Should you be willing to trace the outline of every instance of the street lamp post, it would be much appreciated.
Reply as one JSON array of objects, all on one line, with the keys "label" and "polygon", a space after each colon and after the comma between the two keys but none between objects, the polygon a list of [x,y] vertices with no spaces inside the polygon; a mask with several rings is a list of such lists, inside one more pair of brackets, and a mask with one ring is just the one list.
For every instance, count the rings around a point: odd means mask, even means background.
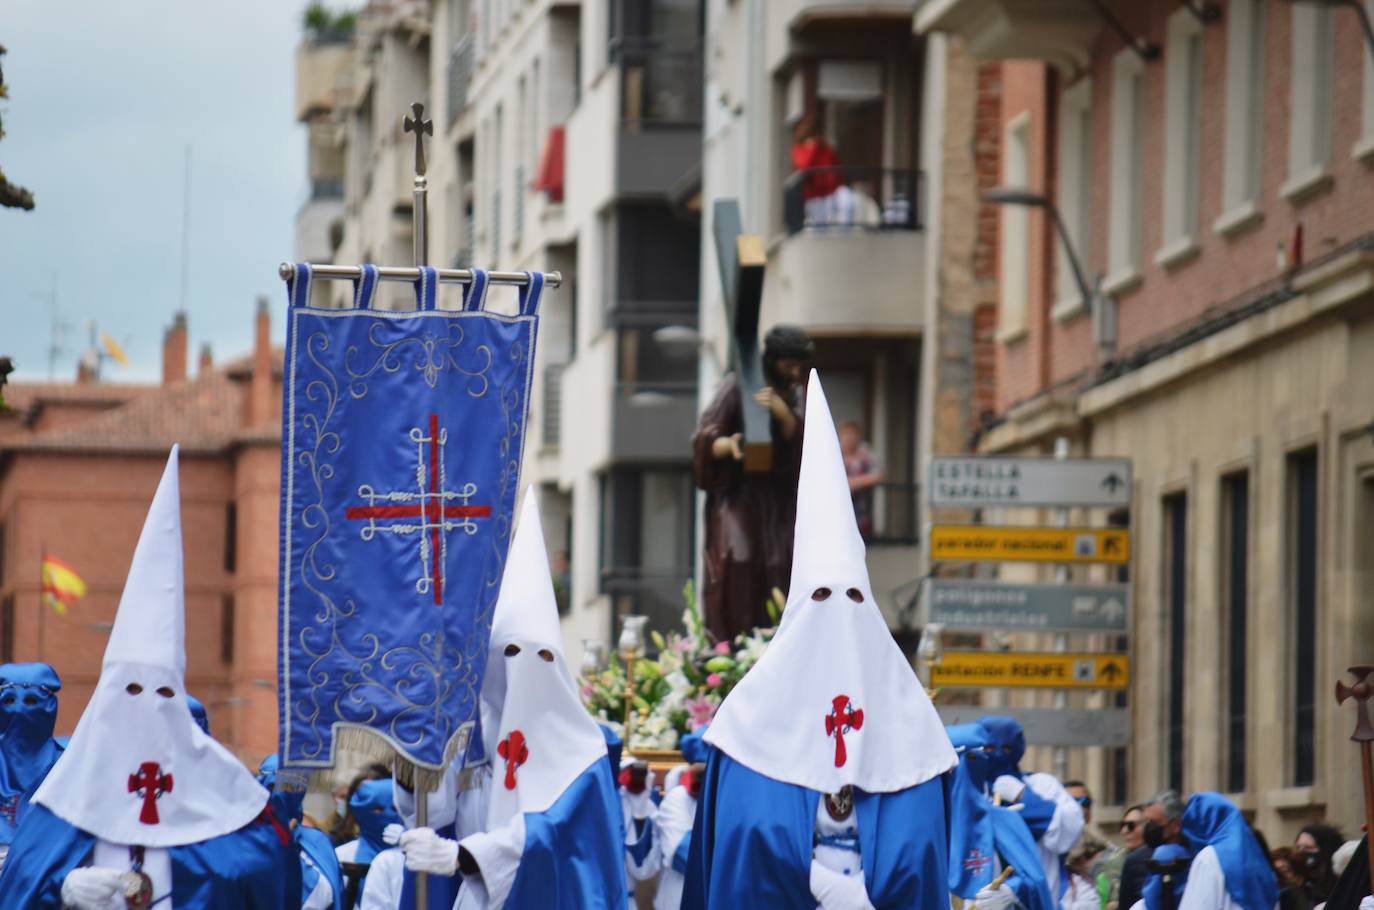
[{"label": "street lamp post", "polygon": [[1298,4],[1298,3],[1335,8],[1343,7],[1352,9],[1356,12],[1361,25],[1368,50],[1374,57],[1374,25],[1371,21],[1368,11],[1361,0],[1288,0],[1289,3]]},{"label": "street lamp post", "polygon": [[1047,196],[1019,187],[996,187],[982,194],[984,201],[999,205],[1018,205],[1046,209],[1050,215],[1064,249],[1084,304],[1094,320],[1094,337],[1104,362],[1114,359],[1116,346],[1116,319],[1115,300],[1101,292],[1102,278],[1100,273],[1095,274],[1090,287],[1086,274],[1058,208]]}]

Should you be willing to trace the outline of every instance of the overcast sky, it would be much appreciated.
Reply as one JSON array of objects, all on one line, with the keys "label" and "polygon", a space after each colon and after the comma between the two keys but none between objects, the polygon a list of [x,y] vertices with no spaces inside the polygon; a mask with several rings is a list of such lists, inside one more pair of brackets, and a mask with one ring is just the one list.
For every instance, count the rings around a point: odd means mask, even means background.
[{"label": "overcast sky", "polygon": [[126,347],[132,367],[107,366],[106,380],[156,380],[160,374],[162,333],[179,307],[184,148],[192,146],[188,308],[192,364],[202,341],[211,343],[216,361],[244,354],[250,347],[254,297],[267,293],[273,302],[274,336],[281,336],[284,293],[275,272],[277,263],[292,256],[293,216],[305,193],[303,128],[293,122],[294,54],[304,0],[239,0],[226,4],[178,0],[85,0],[74,5],[42,0],[0,0],[0,41],[9,51],[2,61],[11,98],[0,102],[6,136],[0,143],[0,170],[35,194],[36,210],[0,209],[0,354],[11,354],[19,366],[13,380],[45,380],[53,314],[48,298],[55,271],[61,319],[70,325],[56,367],[57,379],[71,379],[92,319]]}]

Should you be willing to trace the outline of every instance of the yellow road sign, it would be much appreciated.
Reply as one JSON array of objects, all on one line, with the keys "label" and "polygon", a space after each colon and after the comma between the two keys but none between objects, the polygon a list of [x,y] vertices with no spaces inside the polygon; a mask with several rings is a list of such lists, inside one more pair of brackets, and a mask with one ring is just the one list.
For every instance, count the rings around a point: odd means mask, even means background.
[{"label": "yellow road sign", "polygon": [[929,535],[930,558],[934,561],[969,561],[1127,564],[1130,557],[1130,535],[1127,529],[1055,528],[933,525]]},{"label": "yellow road sign", "polygon": [[1126,689],[1129,684],[1129,661],[1126,655],[1120,654],[969,652],[947,652],[940,663],[932,667],[931,685],[935,687],[1012,687],[1070,689]]}]

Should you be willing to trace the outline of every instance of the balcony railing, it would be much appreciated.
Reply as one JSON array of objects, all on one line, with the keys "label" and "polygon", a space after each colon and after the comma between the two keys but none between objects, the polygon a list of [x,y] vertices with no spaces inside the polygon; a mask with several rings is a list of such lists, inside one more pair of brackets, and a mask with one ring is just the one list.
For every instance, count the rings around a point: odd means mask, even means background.
[{"label": "balcony railing", "polygon": [[902,545],[913,545],[919,541],[920,520],[919,511],[919,487],[916,483],[884,482],[855,495],[856,517],[867,542],[871,544]]},{"label": "balcony railing", "polygon": [[792,235],[804,231],[917,230],[921,228],[920,208],[921,175],[919,171],[908,169],[836,166],[804,169],[790,174],[784,185],[784,211],[787,234]]},{"label": "balcony railing", "polygon": [[668,47],[662,41],[652,38],[621,38],[611,42],[610,51],[612,61],[620,64],[622,76],[622,122],[627,130],[658,127],[696,127],[702,122],[703,70],[700,46],[690,48]]},{"label": "balcony railing", "polygon": [[448,121],[450,125],[466,110],[468,103],[468,89],[472,67],[474,42],[471,34],[466,34],[455,43],[450,53],[447,69],[447,80],[448,102],[447,109]]}]

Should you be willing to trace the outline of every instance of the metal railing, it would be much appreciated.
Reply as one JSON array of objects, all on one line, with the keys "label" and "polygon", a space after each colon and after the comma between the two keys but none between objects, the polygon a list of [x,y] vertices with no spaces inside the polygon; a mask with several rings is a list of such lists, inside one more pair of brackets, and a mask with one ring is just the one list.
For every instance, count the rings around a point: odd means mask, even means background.
[{"label": "metal railing", "polygon": [[919,484],[905,482],[885,482],[855,494],[856,517],[867,542],[873,544],[900,545],[914,545],[919,541],[920,531],[919,498]]},{"label": "metal railing", "polygon": [[922,185],[921,172],[911,169],[833,166],[804,169],[790,174],[784,184],[784,215],[787,233],[791,235],[804,231],[902,230],[909,231],[921,229],[920,200]]},{"label": "metal railing", "polygon": [[464,34],[454,45],[450,52],[447,68],[447,115],[450,126],[468,107],[468,89],[471,75],[475,41],[471,34]]},{"label": "metal railing", "polygon": [[703,76],[701,47],[671,47],[658,38],[627,38],[613,40],[609,49],[612,62],[620,64],[622,84],[621,118],[626,129],[696,126],[702,122]]}]

